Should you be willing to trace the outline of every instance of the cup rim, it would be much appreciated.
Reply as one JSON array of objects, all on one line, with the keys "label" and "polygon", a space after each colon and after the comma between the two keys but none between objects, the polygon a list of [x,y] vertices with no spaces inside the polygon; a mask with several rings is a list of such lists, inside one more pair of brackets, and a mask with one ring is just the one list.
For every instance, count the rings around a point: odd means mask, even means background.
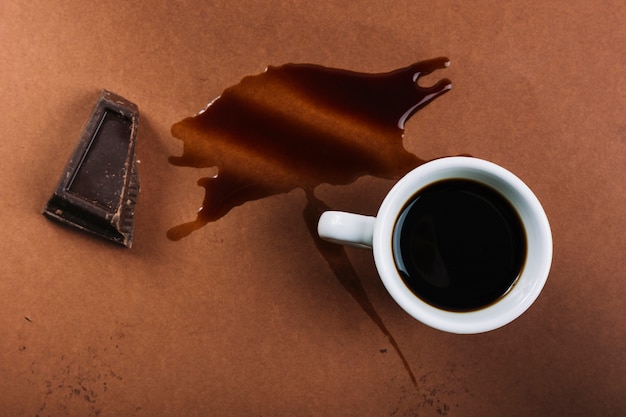
[{"label": "cup rim", "polygon": [[[486,332],[503,326],[514,320],[526,311],[538,297],[547,280],[552,260],[552,238],[550,226],[544,210],[536,196],[523,181],[506,169],[492,162],[472,157],[447,157],[428,162],[419,166],[398,181],[384,199],[377,214],[372,241],[374,259],[382,281],[392,298],[408,313],[416,319],[432,327],[448,332],[465,334]],[[469,178],[493,187],[506,197],[518,211],[526,232],[527,244],[527,258],[520,276],[509,291],[495,302],[480,309],[464,312],[457,312],[440,309],[429,304],[414,294],[405,284],[396,268],[392,250],[392,236],[398,215],[409,199],[426,186],[436,181],[454,178]]]}]

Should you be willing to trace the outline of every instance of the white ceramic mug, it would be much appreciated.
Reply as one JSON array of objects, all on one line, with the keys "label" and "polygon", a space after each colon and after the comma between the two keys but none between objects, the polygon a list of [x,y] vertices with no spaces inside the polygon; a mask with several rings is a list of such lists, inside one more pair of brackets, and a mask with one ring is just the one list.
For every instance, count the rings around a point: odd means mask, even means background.
[{"label": "white ceramic mug", "polygon": [[[318,233],[323,239],[341,244],[372,249],[377,270],[386,288],[395,301],[408,313],[416,319],[432,327],[448,332],[465,334],[486,332],[508,324],[527,310],[538,297],[547,279],[552,259],[552,235],[547,217],[539,201],[530,189],[517,177],[506,169],[487,161],[470,157],[447,157],[423,164],[406,175],[388,193],[375,217],[329,210],[321,215],[318,226]],[[509,201],[519,215],[526,235],[526,258],[521,271],[512,287],[495,302],[478,309],[462,312],[446,310],[433,306],[416,295],[407,287],[396,267],[392,246],[395,225],[399,215],[408,202],[423,189],[429,185],[447,179],[469,179],[486,185],[497,191]]]}]

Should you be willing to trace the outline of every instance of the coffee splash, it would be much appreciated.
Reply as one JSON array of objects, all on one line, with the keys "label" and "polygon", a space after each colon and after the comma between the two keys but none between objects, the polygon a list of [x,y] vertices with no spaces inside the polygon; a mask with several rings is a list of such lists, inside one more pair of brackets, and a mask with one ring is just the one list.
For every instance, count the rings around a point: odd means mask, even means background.
[{"label": "coffee splash", "polygon": [[414,385],[417,381],[398,345],[369,300],[359,278],[351,264],[343,247],[323,242],[316,233],[319,215],[329,208],[313,194],[319,184],[343,185],[351,183],[361,176],[367,175],[388,179],[397,179],[425,161],[403,149],[402,140],[405,122],[417,111],[452,88],[450,80],[444,79],[429,87],[421,87],[417,82],[420,77],[448,66],[448,58],[438,58],[417,63],[388,73],[368,74],[308,64],[289,64],[277,67],[268,67],[264,73],[243,78],[240,83],[227,89],[196,116],[187,118],[173,125],[172,134],[184,142],[183,156],[168,159],[173,165],[199,168],[218,167],[218,174],[210,178],[201,178],[197,184],[205,188],[205,198],[195,220],[169,229],[168,239],[178,240],[209,223],[217,220],[240,204],[301,188],[305,191],[308,201],[302,216],[318,248],[339,281],[386,336],[400,357]]}]

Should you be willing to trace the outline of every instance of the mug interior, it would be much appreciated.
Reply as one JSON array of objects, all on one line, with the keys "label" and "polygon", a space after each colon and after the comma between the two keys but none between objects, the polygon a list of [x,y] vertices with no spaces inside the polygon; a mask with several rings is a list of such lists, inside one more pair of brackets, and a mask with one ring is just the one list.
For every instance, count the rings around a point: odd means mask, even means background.
[{"label": "mug interior", "polygon": [[[430,326],[442,330],[455,333],[479,333],[495,329],[509,323],[526,311],[539,295],[547,279],[552,257],[552,240],[549,223],[542,207],[535,195],[522,181],[509,171],[495,164],[480,159],[468,157],[449,157],[432,161],[420,166],[401,179],[391,190],[380,207],[374,228],[373,247],[375,261],[384,285],[397,303],[413,317]],[[526,233],[527,247],[526,260],[518,278],[508,292],[493,303],[480,309],[464,312],[456,312],[440,309],[429,304],[417,296],[407,287],[396,268],[392,247],[393,232],[399,214],[407,202],[424,187],[441,180],[455,178],[470,179],[492,187],[507,199],[517,211]]]}]

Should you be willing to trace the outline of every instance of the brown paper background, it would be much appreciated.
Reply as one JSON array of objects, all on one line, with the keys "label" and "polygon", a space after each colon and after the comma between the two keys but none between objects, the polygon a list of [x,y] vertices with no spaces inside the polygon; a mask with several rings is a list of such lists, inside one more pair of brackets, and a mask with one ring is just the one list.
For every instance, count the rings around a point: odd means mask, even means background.
[{"label": "brown paper background", "polygon": [[[620,416],[626,414],[625,224],[626,58],[626,6],[623,1],[437,2],[405,1],[388,2],[266,1],[79,2],[53,1],[3,2],[0,6],[0,125],[2,237],[0,241],[0,416],[560,416]],[[389,341],[338,282],[314,246],[303,222],[304,193],[298,190],[245,205],[179,242],[170,242],[165,235],[167,228],[192,219],[204,196],[194,182],[207,172],[170,166],[166,157],[182,153],[182,144],[168,133],[172,123],[195,113],[243,76],[262,72],[266,66],[298,61],[366,72],[382,72],[441,55],[450,57],[452,67],[433,76],[451,78],[454,89],[413,117],[406,126],[405,147],[423,159],[466,153],[499,163],[519,175],[539,196],[552,223],[555,257],[548,284],[535,305],[515,323],[484,335],[458,336],[433,330],[408,317],[383,290],[368,250],[348,250],[371,301],[398,344],[419,383],[415,388]],[[142,188],[137,209],[134,247],[129,251],[49,222],[40,214],[103,87],[138,103],[141,114],[138,142]],[[317,194],[333,208],[373,213],[392,182],[365,177],[346,187],[320,186]]]}]

